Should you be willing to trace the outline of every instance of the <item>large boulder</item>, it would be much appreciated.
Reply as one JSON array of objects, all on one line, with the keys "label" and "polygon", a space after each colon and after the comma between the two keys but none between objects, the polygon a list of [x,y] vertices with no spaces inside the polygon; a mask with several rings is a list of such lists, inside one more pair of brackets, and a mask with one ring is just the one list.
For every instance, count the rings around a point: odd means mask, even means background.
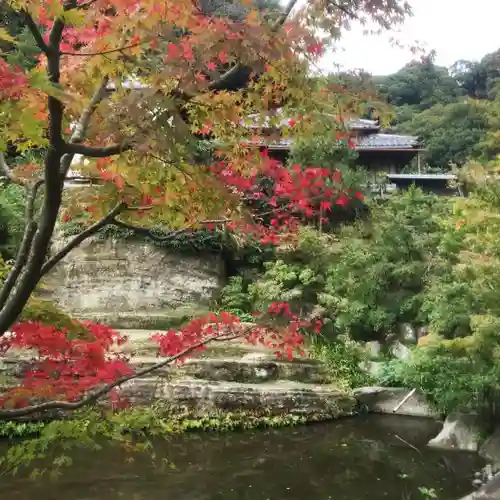
[{"label": "large boulder", "polygon": [[412,325],[407,323],[402,323],[399,328],[400,337],[403,343],[406,344],[412,345],[416,344],[418,339],[417,335],[417,331]]},{"label": "large boulder", "polygon": [[406,345],[399,341],[396,341],[391,345],[390,350],[391,355],[395,358],[403,361],[407,361],[411,356],[411,351]]},{"label": "large boulder", "polygon": [[420,417],[437,418],[439,415],[431,407],[422,393],[415,391],[411,396],[404,404],[397,408],[400,404],[411,391],[405,388],[371,387],[364,387],[354,390],[354,396],[357,400],[359,405],[367,411],[376,413],[402,415]]},{"label": "large boulder", "polygon": [[450,450],[455,450],[477,452],[481,441],[482,428],[479,423],[476,415],[469,414],[453,413],[448,416],[445,421],[442,430],[436,437],[429,441],[428,446],[435,448]]},{"label": "large boulder", "polygon": [[[224,284],[224,265],[219,256],[208,254],[188,255],[184,252],[175,252],[140,241],[94,237],[85,241],[71,252],[70,258],[64,258],[43,280],[43,295],[74,317],[88,319],[108,324],[117,328],[137,328],[168,329],[169,316],[179,309],[190,309],[207,306]],[[68,242],[68,238],[59,236],[55,239],[52,251],[56,252]]]},{"label": "large boulder", "polygon": [[500,426],[483,444],[479,449],[479,453],[481,457],[498,465],[500,465]]}]

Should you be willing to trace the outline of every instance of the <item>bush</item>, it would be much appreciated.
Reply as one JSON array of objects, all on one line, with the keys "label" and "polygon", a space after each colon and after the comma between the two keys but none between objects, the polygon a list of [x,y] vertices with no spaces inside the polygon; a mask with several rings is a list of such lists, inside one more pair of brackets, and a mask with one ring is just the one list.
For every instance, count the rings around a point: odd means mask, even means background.
[{"label": "bush", "polygon": [[310,352],[310,356],[324,363],[331,382],[337,385],[342,389],[347,390],[372,384],[372,380],[363,367],[363,363],[367,361],[367,354],[361,346],[347,337],[341,336],[334,342],[330,342],[319,339],[313,342]]},{"label": "bush", "polygon": [[345,226],[334,235],[326,235],[310,229],[302,230],[297,250],[288,251],[286,247],[277,250],[277,260],[265,263],[265,272],[248,287],[249,302],[255,310],[262,311],[273,301],[288,301],[295,311],[307,314],[316,311],[325,322],[323,334],[331,338],[340,334],[349,336],[355,340],[383,340],[396,332],[396,327],[401,323],[423,324],[426,319],[421,310],[425,284],[433,256],[440,241],[442,232],[442,221],[451,213],[451,203],[436,196],[427,195],[416,188],[371,205],[372,215],[368,220]]},{"label": "bush", "polygon": [[484,316],[472,317],[472,334],[463,338],[450,340],[434,335],[429,336],[425,344],[415,349],[409,361],[394,360],[388,363],[380,378],[380,384],[388,386],[402,386],[410,388],[416,387],[422,391],[437,410],[443,414],[448,414],[456,411],[477,413],[489,424],[493,425],[500,415],[500,322],[500,318]]}]

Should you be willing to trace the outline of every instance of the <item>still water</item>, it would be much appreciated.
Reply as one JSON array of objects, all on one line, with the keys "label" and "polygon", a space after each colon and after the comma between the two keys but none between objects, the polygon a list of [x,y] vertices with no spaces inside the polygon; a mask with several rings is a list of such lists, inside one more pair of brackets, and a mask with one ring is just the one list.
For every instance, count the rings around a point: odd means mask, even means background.
[{"label": "still water", "polygon": [[11,500],[304,500],[425,500],[429,498],[418,487],[433,489],[439,500],[456,500],[469,491],[474,471],[483,466],[477,455],[457,452],[444,453],[427,449],[424,444],[439,431],[440,425],[428,420],[389,416],[369,416],[341,420],[336,422],[284,429],[221,434],[199,433],[178,437],[160,446],[175,468],[155,469],[147,458],[137,458],[133,463],[128,463],[124,454],[115,448],[99,452],[81,452],[74,457],[74,465],[56,482],[48,478],[34,482],[18,477],[3,477],[0,482],[0,499]]}]

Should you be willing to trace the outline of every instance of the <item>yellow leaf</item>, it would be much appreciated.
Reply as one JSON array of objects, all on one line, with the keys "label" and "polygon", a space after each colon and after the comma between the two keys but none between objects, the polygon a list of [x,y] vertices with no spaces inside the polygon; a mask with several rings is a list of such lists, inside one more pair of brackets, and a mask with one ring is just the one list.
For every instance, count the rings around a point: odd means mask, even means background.
[{"label": "yellow leaf", "polygon": [[17,42],[15,40],[8,32],[5,28],[0,28],[0,40],[8,41],[9,42],[13,43]]}]

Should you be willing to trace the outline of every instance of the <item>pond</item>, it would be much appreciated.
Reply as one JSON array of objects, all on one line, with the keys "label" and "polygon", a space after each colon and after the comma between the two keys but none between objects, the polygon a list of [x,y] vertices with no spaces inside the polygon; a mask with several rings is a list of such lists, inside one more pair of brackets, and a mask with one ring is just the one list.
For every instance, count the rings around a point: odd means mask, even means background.
[{"label": "pond", "polygon": [[154,468],[148,458],[136,456],[135,462],[128,463],[124,454],[115,448],[97,452],[78,453],[72,467],[55,481],[48,478],[33,482],[21,477],[4,476],[0,482],[0,498],[12,500],[119,500],[387,500],[412,500],[432,498],[419,491],[420,486],[436,492],[438,500],[456,500],[470,491],[473,473],[483,465],[476,454],[434,451],[425,447],[428,439],[435,436],[440,428],[439,424],[430,420],[390,416],[367,416],[301,427],[231,433],[191,433],[161,444],[162,450],[176,468]]}]

